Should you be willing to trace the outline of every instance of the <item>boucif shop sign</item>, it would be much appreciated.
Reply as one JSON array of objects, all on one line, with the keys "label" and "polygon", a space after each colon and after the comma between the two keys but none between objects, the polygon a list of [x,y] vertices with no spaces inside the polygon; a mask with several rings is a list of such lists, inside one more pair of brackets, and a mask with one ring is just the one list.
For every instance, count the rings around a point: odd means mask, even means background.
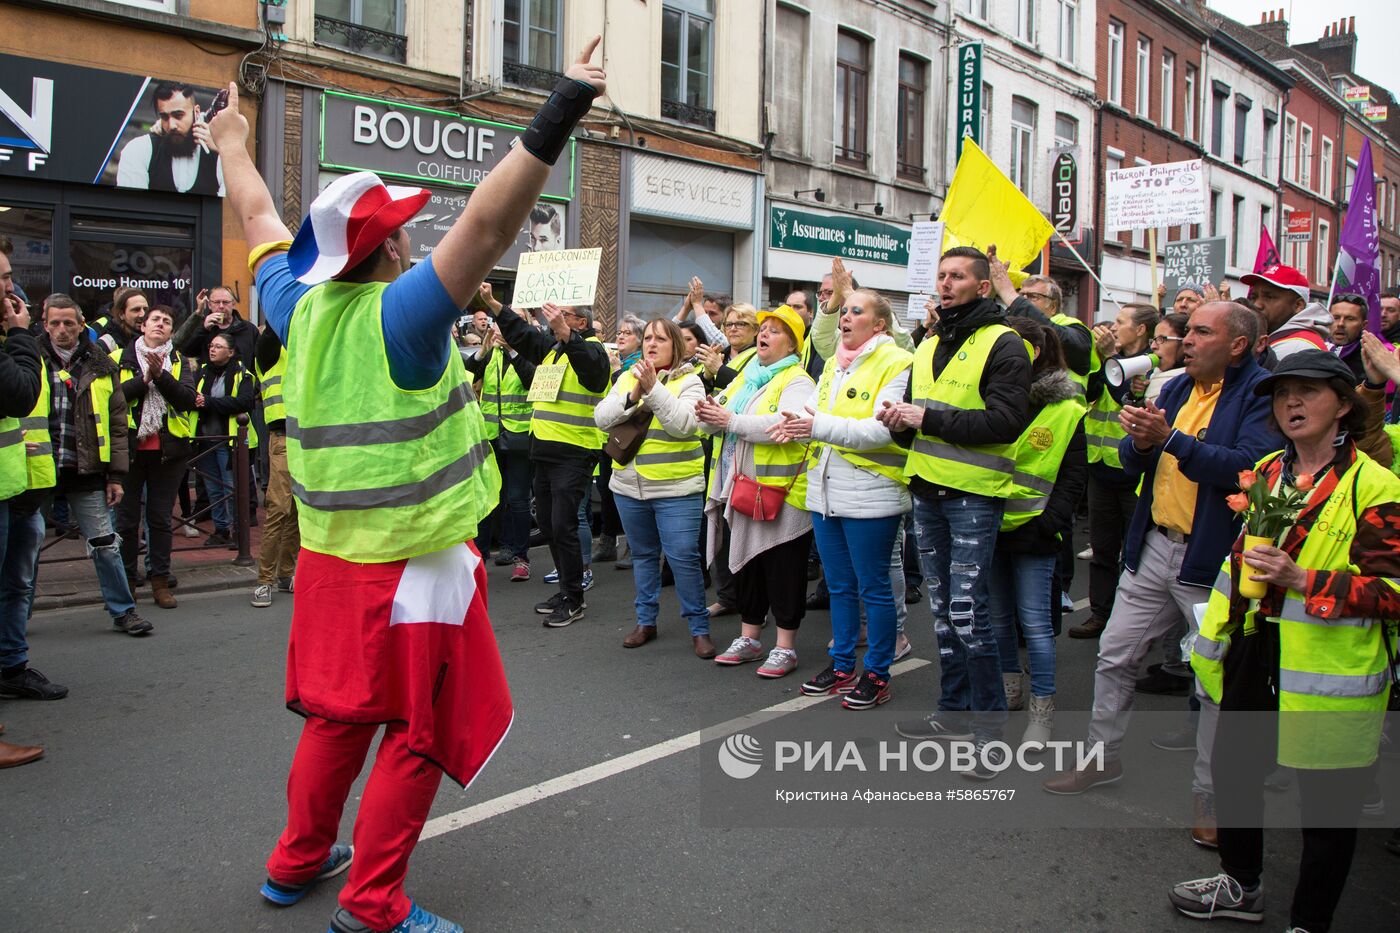
[{"label": "boucif shop sign", "polygon": [[[524,135],[525,127],[464,117],[452,112],[328,91],[322,97],[320,162],[323,168],[348,171],[370,170],[383,176],[437,186],[475,189],[506,156],[515,140]],[[570,200],[573,192],[573,165],[576,143],[571,139],[567,152],[553,167],[543,193],[545,199]]]}]

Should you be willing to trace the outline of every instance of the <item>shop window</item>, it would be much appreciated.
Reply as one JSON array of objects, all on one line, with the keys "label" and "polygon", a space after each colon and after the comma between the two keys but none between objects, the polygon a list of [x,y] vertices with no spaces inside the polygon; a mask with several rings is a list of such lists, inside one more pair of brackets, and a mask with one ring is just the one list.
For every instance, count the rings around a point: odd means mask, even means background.
[{"label": "shop window", "polygon": [[503,24],[503,79],[509,83],[548,91],[553,89],[562,70],[560,41],[562,4],[559,0],[504,0]]},{"label": "shop window", "polygon": [[315,0],[315,41],[319,44],[331,46],[364,56],[398,62],[406,61],[406,39],[404,35],[404,0]]},{"label": "shop window", "polygon": [[714,0],[668,0],[663,7],[661,73],[661,108],[663,117],[697,125],[713,130],[715,126],[715,114],[712,108],[711,84],[713,67]]},{"label": "shop window", "polygon": [[173,309],[178,323],[187,315],[194,282],[194,229],[192,225],[96,214],[75,214],[71,217],[68,236],[68,257],[71,276],[60,290],[69,293],[86,311],[95,311],[110,303],[115,289],[124,285],[142,288],[152,306],[164,305]]},{"label": "shop window", "polygon": [[53,275],[54,220],[53,211],[0,204],[0,233],[9,243],[8,257],[11,265],[15,287],[36,308],[47,295],[57,290],[54,286]]}]

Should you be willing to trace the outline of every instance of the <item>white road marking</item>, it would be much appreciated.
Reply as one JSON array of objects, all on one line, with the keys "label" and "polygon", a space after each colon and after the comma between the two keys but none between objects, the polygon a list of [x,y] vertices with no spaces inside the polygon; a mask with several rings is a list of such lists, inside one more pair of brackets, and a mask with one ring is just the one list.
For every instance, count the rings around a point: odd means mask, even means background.
[{"label": "white road marking", "polygon": [[[713,740],[772,719],[775,715],[783,715],[803,710],[835,698],[830,695],[819,697],[800,696],[702,730],[691,732],[653,745],[429,820],[420,835],[420,841],[450,833],[566,792],[621,774],[701,745],[703,736],[708,735]],[[915,658],[891,666],[891,678],[928,666],[932,661]]]}]

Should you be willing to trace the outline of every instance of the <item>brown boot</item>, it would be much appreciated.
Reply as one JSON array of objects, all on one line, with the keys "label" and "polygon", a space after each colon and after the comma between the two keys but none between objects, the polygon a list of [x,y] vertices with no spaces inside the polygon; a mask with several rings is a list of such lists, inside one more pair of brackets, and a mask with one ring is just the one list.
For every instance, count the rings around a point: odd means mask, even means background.
[{"label": "brown boot", "polygon": [[171,592],[168,585],[168,576],[164,574],[152,574],[149,578],[151,586],[153,599],[157,606],[164,609],[172,609],[177,607],[177,601]]},{"label": "brown boot", "polygon": [[709,635],[693,636],[694,653],[701,659],[711,659],[716,656],[717,650]]},{"label": "brown boot", "polygon": [[1122,768],[1120,762],[1115,759],[1105,761],[1102,769],[1092,768],[1065,771],[1044,782],[1042,786],[1047,792],[1058,795],[1071,796],[1082,794],[1097,786],[1116,782],[1122,778]]},{"label": "brown boot", "polygon": [[1205,848],[1218,849],[1218,831],[1213,795],[1197,793],[1193,799],[1193,819],[1191,838],[1194,843]]},{"label": "brown boot", "polygon": [[1068,632],[1069,637],[1079,639],[1099,638],[1106,625],[1106,621],[1091,617],[1082,624],[1071,627]]},{"label": "brown boot", "polygon": [[624,647],[629,648],[634,648],[639,647],[653,640],[657,637],[657,630],[655,626],[643,626],[639,624],[635,628],[631,633],[624,638],[623,643]]},{"label": "brown boot", "polygon": [[45,750],[41,747],[23,746],[0,741],[0,769],[14,767],[29,763],[43,756]]}]

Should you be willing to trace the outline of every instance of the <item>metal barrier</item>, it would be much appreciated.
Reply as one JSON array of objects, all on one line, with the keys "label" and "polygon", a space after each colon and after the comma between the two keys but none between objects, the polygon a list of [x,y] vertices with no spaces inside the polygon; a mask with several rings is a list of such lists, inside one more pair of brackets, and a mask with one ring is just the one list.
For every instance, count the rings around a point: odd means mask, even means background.
[{"label": "metal barrier", "polygon": [[[250,422],[248,414],[237,414],[237,430],[233,435],[205,436],[191,440],[196,451],[188,461],[189,473],[204,478],[206,487],[212,493],[220,484],[217,476],[200,468],[199,463],[214,455],[226,441],[233,441],[232,488],[187,518],[172,515],[172,553],[221,549],[227,546],[200,544],[178,547],[173,544],[184,536],[179,535],[180,527],[197,527],[197,523],[210,517],[215,506],[233,499],[235,515],[233,526],[238,555],[231,562],[238,566],[251,566],[256,562],[250,553],[251,535],[249,516],[253,493],[250,487],[250,452],[247,441]],[[63,541],[63,535],[45,541],[40,550],[40,562],[53,564],[89,560],[87,553],[73,556],[44,556],[44,552]]]}]

